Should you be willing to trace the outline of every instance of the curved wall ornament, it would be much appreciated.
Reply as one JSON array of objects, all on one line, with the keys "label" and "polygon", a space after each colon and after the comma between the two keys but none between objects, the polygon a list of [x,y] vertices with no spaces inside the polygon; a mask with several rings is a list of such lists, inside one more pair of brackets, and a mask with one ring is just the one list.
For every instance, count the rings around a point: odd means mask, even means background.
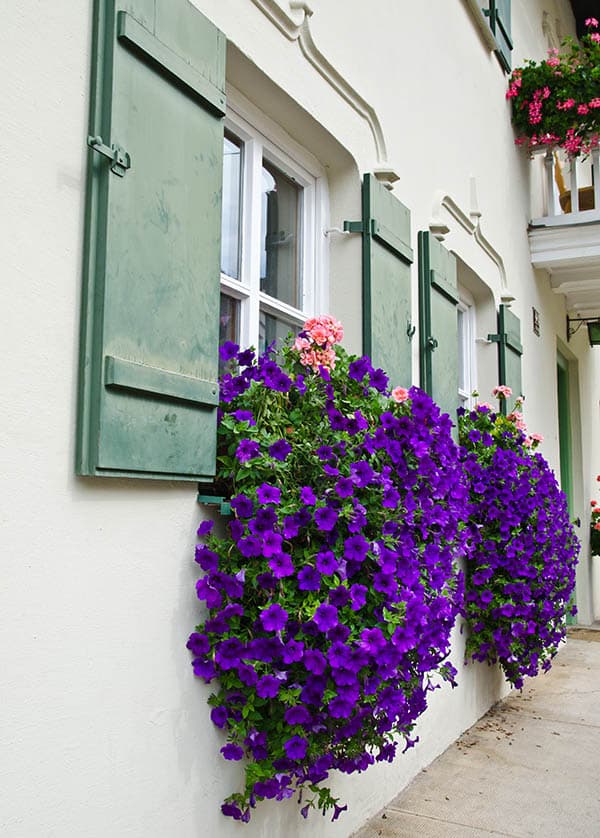
[{"label": "curved wall ornament", "polygon": [[310,30],[310,19],[314,12],[307,0],[290,0],[289,5],[292,12],[300,12],[302,16],[299,22],[289,15],[276,0],[251,0],[288,40],[297,42],[305,58],[321,76],[356,113],[367,122],[374,142],[377,166],[373,170],[376,178],[389,188],[399,177],[387,164],[387,150],[382,128],[375,110],[347,81],[335,68],[317,47]]},{"label": "curved wall ornament", "polygon": [[446,211],[475,241],[497,268],[500,280],[500,298],[503,303],[511,303],[515,298],[508,287],[504,263],[502,258],[483,233],[481,229],[480,220],[482,214],[478,207],[475,178],[470,178],[470,199],[471,207],[468,212],[461,208],[453,198],[442,190],[436,191],[434,199],[432,217],[429,224],[429,228],[433,235],[440,241],[451,231],[442,214],[442,210]]}]

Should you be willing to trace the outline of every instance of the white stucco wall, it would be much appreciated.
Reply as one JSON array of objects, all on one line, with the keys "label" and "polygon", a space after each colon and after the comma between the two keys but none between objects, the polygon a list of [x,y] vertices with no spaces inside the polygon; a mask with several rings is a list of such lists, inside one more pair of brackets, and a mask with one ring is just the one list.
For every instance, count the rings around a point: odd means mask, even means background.
[{"label": "white stucco wall", "polygon": [[[316,815],[304,823],[293,804],[262,804],[247,828],[221,818],[218,805],[239,779],[239,766],[219,759],[220,735],[208,721],[207,689],[192,677],[184,640],[198,619],[193,548],[199,516],[194,485],[76,478],[73,463],[90,48],[91,3],[27,1],[3,10],[0,40],[3,128],[0,134],[0,202],[3,420],[0,426],[2,499],[2,709],[0,743],[0,833],[8,838],[219,836],[344,836],[360,825],[504,693],[498,671],[480,666],[461,667],[463,638],[457,633],[453,661],[459,666],[460,688],[436,691],[419,728],[422,744],[395,762],[336,782],[336,791],[350,803],[350,812],[333,825]],[[529,216],[528,163],[513,146],[502,71],[482,40],[465,3],[380,3],[321,1],[310,23],[317,48],[374,108],[383,129],[391,162],[401,178],[394,191],[412,210],[413,235],[428,226],[439,190],[470,211],[470,176],[476,177],[483,231],[503,260],[523,326],[526,363],[523,371],[529,426],[545,435],[544,454],[558,465],[554,365],[557,336],[564,336],[564,303],[530,267],[525,224]],[[359,174],[378,165],[370,127],[309,63],[295,41],[285,37],[250,0],[198,0],[197,4],[277,87],[256,80],[254,95],[259,106],[285,114],[282,126],[308,147],[331,172],[331,224],[359,216]],[[569,345],[579,369],[581,408],[581,503],[587,504],[599,466],[600,349],[591,354],[580,334]],[[331,241],[331,310],[345,320],[350,348],[360,347],[360,247],[355,239]],[[514,2],[515,61],[545,51],[540,22],[542,8],[571,26],[568,2]],[[500,272],[472,236],[442,209],[450,230],[445,242],[489,285],[498,302],[501,291]],[[594,606],[589,602],[589,566],[581,574],[587,602],[583,617],[600,614],[600,589]],[[529,323],[532,304],[542,313],[542,336],[533,337]],[[243,73],[232,73],[234,83],[243,88]],[[313,116],[302,123],[302,108]]]}]

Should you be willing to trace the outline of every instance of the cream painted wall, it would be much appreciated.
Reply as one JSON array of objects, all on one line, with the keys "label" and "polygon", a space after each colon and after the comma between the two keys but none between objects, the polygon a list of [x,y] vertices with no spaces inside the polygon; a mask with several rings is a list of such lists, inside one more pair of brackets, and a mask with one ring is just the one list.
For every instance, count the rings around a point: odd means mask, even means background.
[{"label": "cream painted wall", "polygon": [[[3,581],[0,591],[2,622],[2,705],[0,742],[1,834],[9,838],[234,836],[241,828],[220,817],[219,802],[237,783],[240,768],[217,757],[222,739],[209,723],[205,687],[192,678],[184,639],[198,619],[192,554],[199,514],[193,485],[75,478],[73,452],[88,99],[91,3],[25,1],[4,11],[0,37],[3,125],[0,135],[0,236],[2,240],[2,386],[5,416],[0,426]],[[554,365],[557,335],[564,338],[564,302],[551,293],[546,276],[531,271],[526,231],[529,208],[528,162],[512,143],[504,76],[482,40],[466,3],[402,3],[319,0],[309,25],[317,48],[371,107],[383,130],[390,163],[402,177],[393,191],[412,210],[414,246],[417,230],[429,227],[437,192],[450,195],[468,213],[471,208],[470,176],[476,178],[482,230],[502,258],[523,326],[528,422],[545,435],[544,454],[558,465]],[[247,59],[230,63],[233,83],[242,88],[249,60],[258,68],[247,93],[322,161],[330,173],[331,225],[359,216],[359,174],[386,162],[377,155],[369,123],[310,65],[294,37],[303,12],[293,12],[286,37],[251,0],[195,0]],[[457,632],[452,659],[460,670],[460,688],[436,691],[419,728],[421,743],[395,763],[336,781],[336,791],[350,802],[350,812],[334,825],[317,816],[304,823],[293,805],[261,805],[245,836],[346,836],[386,802],[504,693],[498,671],[480,666],[461,667],[464,638]],[[590,351],[580,334],[569,345],[579,369],[581,412],[582,504],[588,504],[600,466],[600,350]],[[360,348],[360,245],[355,238],[331,238],[331,309],[345,320],[350,349]],[[547,8],[571,30],[568,2],[514,1],[515,61],[545,51],[540,13]],[[500,270],[470,234],[443,208],[439,213],[449,228],[445,243],[500,297]],[[587,562],[580,571],[585,620],[600,613],[600,580],[591,604]],[[542,312],[542,335],[533,337],[529,323],[532,304]]]}]

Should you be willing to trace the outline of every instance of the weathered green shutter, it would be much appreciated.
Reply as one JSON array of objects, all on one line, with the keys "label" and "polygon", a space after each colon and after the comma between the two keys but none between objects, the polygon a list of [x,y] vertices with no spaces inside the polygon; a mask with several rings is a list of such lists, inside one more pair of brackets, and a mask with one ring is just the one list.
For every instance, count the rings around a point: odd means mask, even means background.
[{"label": "weathered green shutter", "polygon": [[410,267],[413,260],[413,252],[410,246],[410,211],[372,175],[368,174],[363,178],[362,197],[362,220],[359,224],[345,223],[345,228],[362,232],[363,251],[362,255],[363,275],[363,352],[371,357],[374,366],[383,368],[390,377],[391,386],[409,386],[411,382],[411,292]]},{"label": "weathered green shutter", "polygon": [[459,301],[456,272],[456,258],[430,232],[418,232],[419,271],[419,314],[421,386],[436,402],[444,413],[448,413],[452,421],[456,423],[456,412],[459,400],[458,395],[459,376],[458,371],[458,329],[457,306]]},{"label": "weathered green shutter", "polygon": [[225,37],[186,0],[95,0],[83,303],[77,457],[77,472],[87,475],[109,475],[202,480],[214,474],[216,428],[221,194],[225,68]]},{"label": "weathered green shutter", "polygon": [[511,67],[511,52],[513,47],[513,43],[511,37],[511,0],[489,0],[488,4],[483,10],[484,14],[488,17],[490,27],[495,37],[497,48],[496,53],[501,64],[506,71],[510,73]]},{"label": "weathered green shutter", "polygon": [[523,351],[521,340],[520,319],[505,305],[501,305],[498,314],[498,335],[488,335],[488,338],[498,342],[498,360],[499,384],[511,387],[513,394],[511,398],[500,400],[501,412],[505,415],[513,410],[515,405],[515,399],[522,395],[521,358]]}]

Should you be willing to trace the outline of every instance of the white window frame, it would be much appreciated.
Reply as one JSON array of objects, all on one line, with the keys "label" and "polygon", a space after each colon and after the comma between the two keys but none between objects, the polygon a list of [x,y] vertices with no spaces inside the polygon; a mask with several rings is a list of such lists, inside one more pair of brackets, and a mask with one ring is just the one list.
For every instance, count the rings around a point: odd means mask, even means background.
[{"label": "white window frame", "polygon": [[[260,311],[282,318],[293,326],[301,326],[307,318],[328,311],[328,256],[327,237],[323,234],[328,225],[328,197],[326,172],[316,158],[294,140],[277,124],[257,108],[238,91],[228,86],[227,93],[228,104],[224,128],[243,143],[240,233],[240,251],[239,280],[220,273],[221,292],[240,301],[239,342],[242,347],[259,345]],[[268,296],[260,290],[261,230],[261,176],[263,157],[302,187],[301,229],[302,233],[300,260],[302,291],[301,307],[297,308]]]},{"label": "white window frame", "polygon": [[462,337],[462,352],[463,368],[462,368],[464,388],[459,387],[458,392],[460,405],[466,409],[474,407],[475,400],[472,394],[477,391],[476,340],[476,309],[474,297],[464,288],[459,288],[459,302],[457,308],[463,315],[463,328],[462,335],[459,334],[459,341]]}]

